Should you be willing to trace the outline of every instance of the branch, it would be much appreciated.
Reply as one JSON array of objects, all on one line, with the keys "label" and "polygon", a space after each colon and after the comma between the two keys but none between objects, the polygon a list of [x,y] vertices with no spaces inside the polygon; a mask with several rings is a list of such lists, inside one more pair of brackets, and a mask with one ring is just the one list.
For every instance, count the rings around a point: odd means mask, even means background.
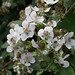
[{"label": "branch", "polygon": [[13,60],[12,58],[10,61],[5,64],[1,69],[0,67],[0,71],[5,69]]},{"label": "branch", "polygon": [[65,16],[74,8],[75,4],[74,2],[73,4],[65,14],[63,14],[63,16],[57,21],[57,25],[60,21],[61,23],[62,18],[63,20]]}]

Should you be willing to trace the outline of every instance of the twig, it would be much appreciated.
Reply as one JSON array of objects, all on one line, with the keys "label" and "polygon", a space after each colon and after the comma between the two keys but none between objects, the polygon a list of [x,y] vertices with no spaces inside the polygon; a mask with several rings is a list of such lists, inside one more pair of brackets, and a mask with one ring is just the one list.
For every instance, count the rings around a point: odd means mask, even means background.
[{"label": "twig", "polygon": [[74,2],[73,4],[65,14],[63,14],[63,16],[57,21],[57,25],[60,21],[61,23],[62,18],[63,20],[65,16],[74,8],[75,4]]},{"label": "twig", "polygon": [[4,70],[13,60],[12,58],[10,61],[5,64],[1,69],[0,67],[0,70]]}]

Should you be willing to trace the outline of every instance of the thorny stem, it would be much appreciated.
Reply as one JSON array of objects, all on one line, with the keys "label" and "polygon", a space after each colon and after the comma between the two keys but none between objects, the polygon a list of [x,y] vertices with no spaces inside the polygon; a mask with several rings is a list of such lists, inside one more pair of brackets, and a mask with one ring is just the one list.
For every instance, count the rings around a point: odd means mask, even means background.
[{"label": "thorny stem", "polygon": [[0,67],[0,71],[5,69],[13,60],[12,58],[10,61],[5,64],[1,69]]},{"label": "thorny stem", "polygon": [[75,4],[74,2],[73,4],[65,14],[63,14],[63,16],[57,21],[57,25],[60,21],[61,23],[62,18],[63,20],[65,16],[74,8]]}]

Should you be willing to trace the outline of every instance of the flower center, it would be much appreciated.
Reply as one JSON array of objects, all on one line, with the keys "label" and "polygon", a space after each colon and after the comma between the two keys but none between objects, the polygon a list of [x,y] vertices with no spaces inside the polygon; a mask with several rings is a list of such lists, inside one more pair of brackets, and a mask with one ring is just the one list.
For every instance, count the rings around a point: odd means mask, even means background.
[{"label": "flower center", "polygon": [[24,30],[24,31],[27,35],[30,31],[27,26]]}]

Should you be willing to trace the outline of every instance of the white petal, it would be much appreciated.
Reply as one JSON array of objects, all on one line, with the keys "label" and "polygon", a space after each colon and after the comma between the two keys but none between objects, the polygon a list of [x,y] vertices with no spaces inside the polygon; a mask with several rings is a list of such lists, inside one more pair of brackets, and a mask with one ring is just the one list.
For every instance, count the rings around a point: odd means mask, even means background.
[{"label": "white petal", "polygon": [[14,28],[15,31],[19,34],[23,33],[23,29],[24,28],[20,27],[17,23]]},{"label": "white petal", "polygon": [[12,46],[8,46],[7,48],[7,52],[12,52],[13,51],[13,47]]},{"label": "white petal", "polygon": [[75,40],[73,39],[71,39],[71,44],[70,42],[71,46],[75,46]]},{"label": "white petal", "polygon": [[68,43],[66,43],[65,46],[69,49],[71,49],[71,45]]},{"label": "white petal", "polygon": [[58,26],[57,25],[56,21],[52,20],[53,26],[54,27]]},{"label": "white petal", "polygon": [[45,4],[51,4],[51,5],[56,3],[60,0],[45,0],[43,1],[47,3]]},{"label": "white petal", "polygon": [[35,11],[39,11],[39,7],[38,9],[35,5],[34,9],[33,7],[31,8]]},{"label": "white petal", "polygon": [[41,28],[38,32],[38,36],[40,36],[43,41],[45,39],[42,37],[44,30],[42,29]]},{"label": "white petal", "polygon": [[63,38],[59,40],[58,39],[58,43],[62,45],[65,43],[65,39]]},{"label": "white petal", "polygon": [[32,64],[28,63],[25,63],[25,66],[30,66]]},{"label": "white petal", "polygon": [[70,32],[68,35],[68,37],[72,37],[74,34],[74,32]]},{"label": "white petal", "polygon": [[67,39],[70,38],[74,35],[74,32],[69,32],[71,33],[67,33],[63,36]]},{"label": "white petal", "polygon": [[70,55],[71,54],[68,54],[64,56],[64,59],[68,58]]},{"label": "white petal", "polygon": [[49,9],[48,7],[45,11],[44,9],[44,12],[49,12],[51,8],[50,6]]},{"label": "white petal", "polygon": [[28,52],[26,55],[26,56],[31,57],[32,57],[32,53]]},{"label": "white petal", "polygon": [[10,35],[9,33],[7,36],[7,40],[8,38],[10,40],[12,37],[11,33]]},{"label": "white petal", "polygon": [[61,45],[59,45],[55,47],[55,51],[58,51],[61,47]]},{"label": "white petal", "polygon": [[13,34],[14,32],[14,30],[12,29],[10,29],[10,34]]},{"label": "white petal", "polygon": [[32,46],[35,48],[38,48],[38,44],[36,44],[36,43],[32,38],[31,44],[32,42]]},{"label": "white petal", "polygon": [[61,49],[60,54],[61,57],[63,55],[63,51]]},{"label": "white petal", "polygon": [[25,28],[29,27],[28,26],[28,21],[24,20],[22,23],[22,26]]},{"label": "white petal", "polygon": [[32,22],[34,20],[31,18],[32,17],[28,15],[26,18],[26,19],[28,22]]},{"label": "white petal", "polygon": [[44,17],[42,16],[40,17],[39,15],[37,18],[37,23],[42,23],[44,21]]},{"label": "white petal", "polygon": [[30,23],[29,30],[34,31],[35,29],[35,23]]},{"label": "white petal", "polygon": [[29,37],[32,38],[34,34],[34,31],[32,31],[28,33],[28,39]]},{"label": "white petal", "polygon": [[24,33],[22,34],[21,35],[21,40],[24,41],[29,37]]},{"label": "white petal", "polygon": [[35,63],[35,59],[36,58],[32,57],[31,56],[30,63]]},{"label": "white petal", "polygon": [[46,51],[45,49],[42,53],[45,55],[49,54],[48,53],[47,49]]},{"label": "white petal", "polygon": [[50,32],[54,31],[52,30],[54,29],[50,26],[51,27],[45,27],[45,29],[43,30]]},{"label": "white petal", "polygon": [[36,13],[35,11],[32,11],[31,15],[30,15],[33,20],[34,21],[35,21]]},{"label": "white petal", "polygon": [[62,67],[66,68],[69,67],[69,62],[68,61],[64,61],[64,66]]},{"label": "white petal", "polygon": [[30,15],[31,11],[31,6],[29,6],[25,8],[25,13],[26,15]]}]

